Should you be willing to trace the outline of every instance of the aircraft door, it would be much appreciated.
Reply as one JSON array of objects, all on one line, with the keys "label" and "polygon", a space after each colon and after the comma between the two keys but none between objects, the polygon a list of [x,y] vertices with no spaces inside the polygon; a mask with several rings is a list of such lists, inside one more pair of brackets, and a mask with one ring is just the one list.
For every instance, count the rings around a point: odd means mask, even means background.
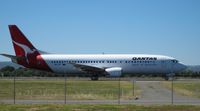
[{"label": "aircraft door", "polygon": [[161,68],[164,72],[171,73],[173,70],[173,66],[171,61],[162,60],[161,63]]}]

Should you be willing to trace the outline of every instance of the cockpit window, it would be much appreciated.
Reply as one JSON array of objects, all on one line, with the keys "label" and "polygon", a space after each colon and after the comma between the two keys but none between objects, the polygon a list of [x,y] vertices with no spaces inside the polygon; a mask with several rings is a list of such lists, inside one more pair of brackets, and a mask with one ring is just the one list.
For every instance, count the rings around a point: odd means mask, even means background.
[{"label": "cockpit window", "polygon": [[172,60],[173,63],[178,63],[178,60]]}]

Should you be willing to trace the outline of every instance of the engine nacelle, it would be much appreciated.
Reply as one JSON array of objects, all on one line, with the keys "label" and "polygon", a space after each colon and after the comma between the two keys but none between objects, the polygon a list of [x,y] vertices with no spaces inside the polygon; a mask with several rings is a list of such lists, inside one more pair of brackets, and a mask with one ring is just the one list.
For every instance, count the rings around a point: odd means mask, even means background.
[{"label": "engine nacelle", "polygon": [[122,68],[120,67],[111,67],[113,68],[108,68],[104,70],[110,75],[108,76],[115,77],[120,77],[122,74]]}]

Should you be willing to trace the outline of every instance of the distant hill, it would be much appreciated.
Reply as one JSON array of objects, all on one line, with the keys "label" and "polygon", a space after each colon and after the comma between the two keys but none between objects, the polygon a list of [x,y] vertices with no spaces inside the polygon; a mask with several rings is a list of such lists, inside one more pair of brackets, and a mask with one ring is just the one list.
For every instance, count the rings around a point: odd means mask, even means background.
[{"label": "distant hill", "polygon": [[188,69],[186,70],[190,70],[194,72],[200,72],[200,65],[192,65],[188,66]]},{"label": "distant hill", "polygon": [[6,61],[4,62],[0,62],[0,69],[7,66],[11,66],[15,68],[16,69],[20,67],[24,67],[23,66],[13,63],[10,61]]}]

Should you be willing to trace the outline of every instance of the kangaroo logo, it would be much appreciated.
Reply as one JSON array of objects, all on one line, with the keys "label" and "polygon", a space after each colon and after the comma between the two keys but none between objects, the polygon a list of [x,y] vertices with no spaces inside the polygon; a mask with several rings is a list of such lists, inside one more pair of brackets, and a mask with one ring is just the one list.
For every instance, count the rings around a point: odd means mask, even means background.
[{"label": "kangaroo logo", "polygon": [[27,58],[28,53],[29,54],[32,54],[36,52],[37,50],[36,49],[32,49],[27,46],[23,44],[18,43],[13,40],[13,43],[20,47],[24,50],[25,54],[26,61],[29,65],[29,62]]}]

